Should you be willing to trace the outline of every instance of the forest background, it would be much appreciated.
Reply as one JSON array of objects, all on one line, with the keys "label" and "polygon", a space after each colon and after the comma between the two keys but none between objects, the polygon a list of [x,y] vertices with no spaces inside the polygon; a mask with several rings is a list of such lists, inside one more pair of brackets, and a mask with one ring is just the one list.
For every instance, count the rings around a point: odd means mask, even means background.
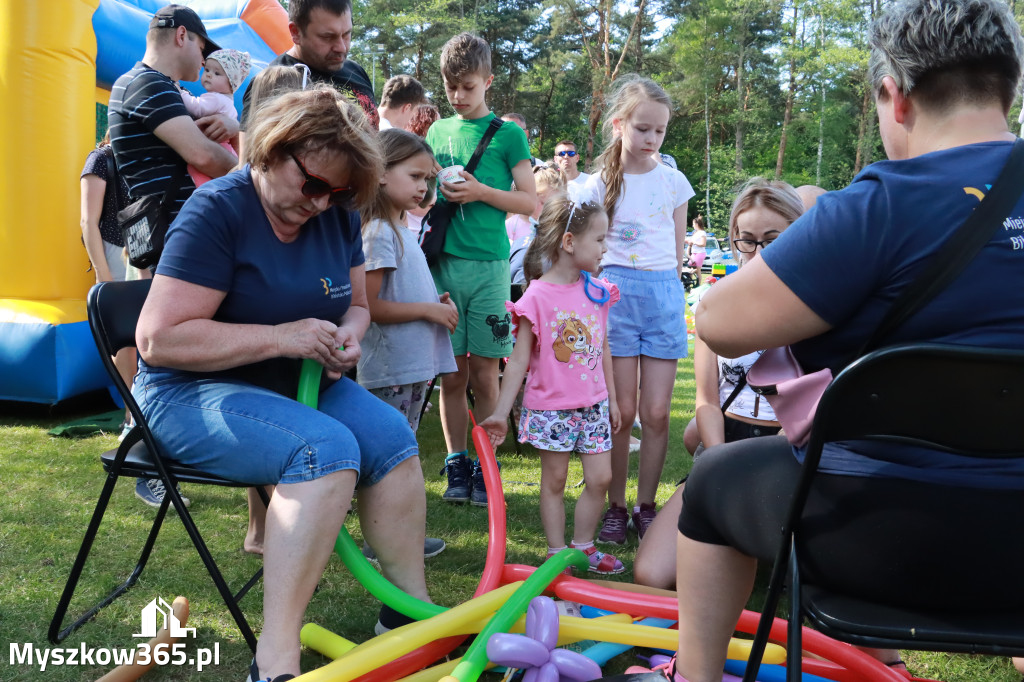
[{"label": "forest background", "polygon": [[[814,184],[831,191],[843,188],[866,166],[885,157],[878,131],[873,95],[866,81],[870,22],[894,0],[353,0],[354,36],[349,55],[370,73],[378,101],[385,81],[395,74],[410,74],[422,82],[444,118],[455,114],[445,98],[439,66],[441,48],[450,37],[464,30],[483,36],[491,46],[494,78],[487,102],[497,115],[516,111],[527,119],[534,156],[548,160],[559,140],[574,140],[581,155],[580,169],[588,171],[605,143],[600,131],[606,94],[617,76],[635,72],[659,82],[671,96],[675,108],[661,151],[672,155],[697,192],[689,207],[690,218],[702,213],[717,236],[725,237],[731,202],[739,186],[752,175],[785,180],[793,185]],[[97,105],[97,141],[106,129],[106,106]],[[1021,101],[1016,101],[1009,115],[1009,128],[1017,132]],[[1024,0],[1007,0],[1019,23],[1024,15]]]},{"label": "forest background", "polygon": [[[587,171],[603,144],[600,128],[605,95],[615,76],[635,72],[652,78],[666,88],[675,106],[662,151],[673,155],[698,194],[690,203],[690,214],[708,216],[712,230],[723,236],[734,191],[746,178],[756,175],[835,190],[846,186],[865,165],[884,158],[871,91],[866,80],[869,23],[892,2],[880,0],[397,0],[354,0],[354,39],[350,55],[374,75],[377,94],[388,77],[405,72],[421,80],[445,117],[454,114],[445,98],[439,71],[440,48],[453,35],[465,29],[483,36],[491,47],[495,79],[487,99],[494,113],[519,112],[527,119],[534,155],[549,160],[559,139],[575,140]],[[1020,102],[1011,111],[1010,129],[1016,131]],[[1022,16],[1015,0],[1010,3],[1019,22]]]}]

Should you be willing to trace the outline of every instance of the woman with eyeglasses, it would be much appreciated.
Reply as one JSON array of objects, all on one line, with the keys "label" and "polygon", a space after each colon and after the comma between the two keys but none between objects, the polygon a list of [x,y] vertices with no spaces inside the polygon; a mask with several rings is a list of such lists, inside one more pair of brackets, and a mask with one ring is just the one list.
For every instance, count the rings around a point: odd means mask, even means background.
[{"label": "woman with eyeglasses", "polygon": [[[756,351],[734,358],[722,357],[711,351],[701,338],[694,340],[694,373],[696,385],[695,415],[684,431],[684,447],[697,458],[707,448],[723,443],[780,433],[780,426],[770,405],[746,385],[746,372],[761,353]],[[758,257],[762,249],[767,246],[804,212],[804,205],[795,189],[785,182],[771,182],[761,178],[751,178],[740,191],[733,204],[729,221],[729,237],[741,267]],[[634,564],[634,579],[639,584],[665,589],[674,589],[676,580],[675,555],[664,551],[664,547],[674,542],[684,486],[682,481],[640,543]]]},{"label": "woman with eyeglasses", "polygon": [[[299,631],[307,604],[325,566],[356,488],[364,537],[373,546],[386,577],[407,593],[428,600],[423,569],[425,496],[416,440],[406,419],[343,374],[359,361],[361,340],[370,323],[359,222],[353,209],[367,206],[375,196],[383,168],[379,146],[361,110],[330,87],[285,93],[259,109],[251,126],[244,167],[204,185],[187,202],[171,227],[137,331],[141,370],[132,389],[166,456],[205,471],[255,485],[277,484],[267,512],[264,546],[264,623],[249,679],[286,679],[299,674]],[[295,401],[302,359],[316,360],[326,371],[316,410]]]}]

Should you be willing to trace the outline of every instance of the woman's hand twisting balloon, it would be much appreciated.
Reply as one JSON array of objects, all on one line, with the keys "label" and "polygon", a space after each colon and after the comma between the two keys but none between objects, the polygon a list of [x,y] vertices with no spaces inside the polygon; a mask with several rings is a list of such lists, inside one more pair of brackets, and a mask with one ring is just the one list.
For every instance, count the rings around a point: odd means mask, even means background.
[{"label": "woman's hand twisting balloon", "polygon": [[335,366],[334,352],[337,345],[335,339],[338,328],[333,322],[312,318],[307,318],[298,321],[276,325],[275,330],[277,337],[277,356],[284,357],[316,360],[330,370],[345,369]]},{"label": "woman's hand twisting balloon", "polygon": [[332,353],[332,365],[324,365],[329,379],[337,379],[348,370],[356,366],[361,356],[361,348],[358,336],[355,331],[345,326],[337,327],[334,337],[334,345]]}]

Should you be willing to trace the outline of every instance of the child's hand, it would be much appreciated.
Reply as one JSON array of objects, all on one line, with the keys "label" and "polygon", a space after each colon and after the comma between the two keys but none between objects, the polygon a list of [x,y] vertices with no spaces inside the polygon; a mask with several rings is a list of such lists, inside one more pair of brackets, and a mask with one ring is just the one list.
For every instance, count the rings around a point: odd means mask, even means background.
[{"label": "child's hand", "polygon": [[621,414],[616,402],[613,400],[609,402],[609,414],[612,432],[616,433],[620,431],[622,425],[621,420]]},{"label": "child's hand", "polygon": [[493,449],[496,449],[505,439],[508,430],[507,419],[501,418],[497,415],[492,415],[479,424],[487,433]]},{"label": "child's hand", "polygon": [[459,317],[457,307],[451,300],[449,292],[445,292],[439,298],[439,305],[433,307],[437,310],[437,314],[433,316],[432,321],[447,328],[450,333],[454,332],[458,323]]},{"label": "child's hand", "polygon": [[442,182],[441,186],[444,196],[448,201],[463,204],[480,200],[483,195],[483,190],[484,186],[471,174],[465,171],[461,171],[460,175],[465,178],[465,182],[459,183],[450,183]]}]

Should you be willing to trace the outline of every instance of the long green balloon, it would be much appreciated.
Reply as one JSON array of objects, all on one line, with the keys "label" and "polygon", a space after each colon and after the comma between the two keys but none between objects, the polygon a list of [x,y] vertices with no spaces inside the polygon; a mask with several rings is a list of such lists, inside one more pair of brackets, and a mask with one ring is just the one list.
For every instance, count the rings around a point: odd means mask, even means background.
[{"label": "long green balloon", "polygon": [[[381,575],[369,562],[351,537],[346,528],[342,527],[335,544],[336,552],[356,579],[377,599],[407,616],[417,620],[423,620],[445,612],[446,608],[420,600],[402,591]],[[297,398],[299,402],[315,409],[318,404],[319,389],[322,373],[322,366],[311,359],[303,359]]]},{"label": "long green balloon", "polygon": [[297,397],[298,402],[315,409],[318,407],[318,396],[322,373],[322,366],[318,363],[310,359],[303,359],[299,381]]},{"label": "long green balloon", "polygon": [[530,600],[540,595],[561,572],[570,565],[575,565],[580,571],[586,571],[589,566],[589,559],[582,551],[566,548],[548,559],[528,577],[524,583],[494,615],[473,642],[451,675],[460,682],[475,682],[488,663],[486,645],[492,635],[499,632],[507,632],[528,608]]}]

